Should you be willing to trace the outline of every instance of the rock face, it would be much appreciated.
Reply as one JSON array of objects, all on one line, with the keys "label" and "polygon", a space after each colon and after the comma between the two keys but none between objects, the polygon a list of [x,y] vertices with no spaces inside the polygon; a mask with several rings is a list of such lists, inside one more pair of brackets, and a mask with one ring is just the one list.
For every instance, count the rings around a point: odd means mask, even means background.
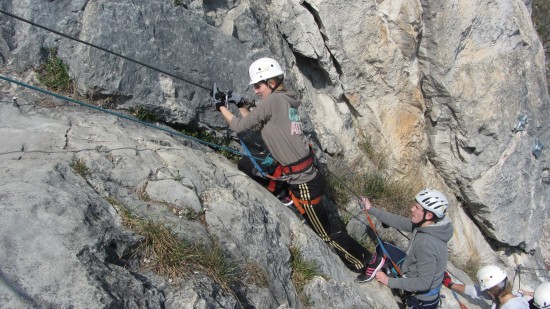
[{"label": "rock face", "polygon": [[[517,263],[539,268],[550,260],[548,243],[538,236],[548,232],[549,185],[550,107],[544,69],[544,52],[529,18],[531,1],[363,1],[351,3],[335,0],[293,1],[280,0],[216,1],[185,0],[125,1],[19,1],[5,0],[0,9],[138,61],[133,62],[0,14],[0,74],[35,83],[33,72],[55,48],[60,59],[67,64],[78,94],[93,99],[109,99],[116,110],[139,106],[155,114],[162,121],[173,126],[220,130],[227,126],[208,101],[208,92],[214,82],[223,90],[235,90],[249,97],[247,65],[260,56],[276,57],[286,69],[286,83],[304,99],[299,112],[306,131],[325,157],[351,162],[363,155],[357,145],[368,138],[385,157],[388,175],[396,179],[413,176],[421,185],[439,188],[449,196],[455,231],[450,247],[453,264],[462,269],[477,263],[501,262],[512,272]],[[203,300],[204,294],[188,285],[174,293],[162,279],[149,278],[146,283],[118,265],[107,279],[98,263],[112,257],[103,238],[114,239],[118,256],[138,240],[122,228],[115,212],[104,199],[113,194],[126,204],[145,205],[131,190],[143,192],[156,201],[199,212],[229,199],[231,213],[206,212],[209,228],[192,221],[181,225],[186,234],[203,240],[209,233],[227,235],[223,229],[236,228],[225,240],[234,257],[241,254],[238,243],[257,242],[257,251],[248,258],[261,261],[275,283],[266,290],[247,291],[244,303],[298,306],[297,294],[289,282],[287,265],[271,266],[267,258],[274,241],[287,245],[296,240],[286,239],[300,224],[268,220],[266,205],[277,202],[258,187],[253,196],[247,190],[235,189],[228,174],[237,173],[240,182],[248,181],[236,171],[231,163],[211,154],[204,156],[204,148],[165,140],[167,136],[146,138],[117,121],[97,120],[105,129],[86,131],[97,124],[53,110],[48,112],[22,109],[8,112],[23,118],[43,114],[38,128],[10,120],[7,109],[1,115],[3,127],[10,128],[10,138],[4,137],[2,161],[7,175],[28,174],[34,165],[36,177],[22,177],[19,184],[8,180],[0,194],[13,199],[12,191],[24,196],[33,191],[33,209],[17,210],[21,203],[12,201],[13,216],[52,215],[37,205],[55,206],[55,214],[71,213],[67,222],[46,221],[51,233],[71,236],[53,241],[67,249],[61,280],[73,276],[81,279],[97,270],[101,283],[74,290],[83,293],[82,304],[98,299],[115,307],[145,283],[146,303],[176,302],[185,299]],[[333,298],[348,305],[383,302],[356,291],[349,274],[335,275],[347,278],[340,283],[325,282],[326,298],[313,297],[318,304]],[[46,294],[49,276],[29,290],[28,282],[6,276],[11,295],[24,302],[38,301],[66,303]],[[93,172],[83,179],[70,170],[69,162],[79,159]],[[209,289],[209,302],[230,306],[236,299]],[[56,256],[38,240],[46,233],[20,237],[35,244],[48,257]],[[33,276],[47,272],[32,260],[12,267],[32,270]],[[228,221],[236,215],[252,218],[249,227],[233,227]],[[115,281],[127,283],[129,295],[117,295]],[[75,191],[83,189],[58,200],[49,191]],[[158,210],[138,206],[146,216],[160,216]],[[282,244],[276,257],[288,263],[288,253]],[[343,300],[327,292],[345,294],[343,286],[354,291]],[[285,225],[286,232],[263,231],[260,221],[276,230]],[[309,243],[307,250],[321,250],[323,243]],[[323,272],[330,273],[336,266],[324,261]],[[527,121],[521,130],[514,130],[524,114]],[[163,220],[176,223],[182,220],[163,214]],[[89,205],[74,214],[72,204]],[[247,229],[262,230],[250,240]],[[540,153],[532,151],[537,143],[545,146]],[[23,249],[8,259],[15,264]],[[89,228],[78,230],[79,222],[85,221]],[[9,223],[2,231],[17,227],[19,223]],[[206,278],[199,286],[213,286]],[[357,168],[372,169],[369,163]],[[19,243],[11,238],[4,244]]]},{"label": "rock face", "polygon": [[[376,284],[362,285],[354,283],[356,274],[346,269],[337,256],[289,209],[263,188],[237,170],[233,163],[197,144],[108,115],[68,105],[56,100],[19,93],[18,108],[12,104],[0,104],[2,139],[0,168],[4,176],[0,183],[3,215],[1,221],[2,269],[0,285],[0,304],[2,308],[69,307],[106,308],[233,308],[240,305],[245,308],[302,308],[297,291],[291,278],[290,248],[295,246],[308,261],[314,262],[322,275],[306,285],[304,290],[314,308],[343,308],[384,306],[388,308],[398,308],[390,291]],[[246,283],[229,293],[199,270],[179,281],[172,282],[151,272],[135,257],[128,257],[141,238],[121,225],[118,204],[123,205],[135,215],[169,226],[184,239],[196,243],[207,243],[213,238],[218,239],[224,251],[243,270],[252,264],[257,266],[247,276],[265,275],[265,284]],[[179,215],[195,210],[197,200],[204,215],[204,223]],[[186,193],[178,196],[165,188],[173,188]],[[10,97],[2,96],[2,103]]]},{"label": "rock face", "polygon": [[[430,147],[432,155],[430,159],[452,188],[459,192],[468,211],[487,235],[500,242],[515,246],[521,246],[529,250],[533,249],[544,221],[544,216],[535,215],[546,213],[548,208],[548,184],[542,181],[542,171],[548,168],[547,156],[535,157],[532,152],[535,143],[548,140],[550,136],[546,124],[550,109],[545,91],[543,50],[536,34],[530,24],[519,22],[529,20],[529,14],[523,3],[514,1],[500,3],[491,9],[518,19],[502,19],[494,15],[481,13],[489,3],[483,3],[474,7],[463,4],[424,3],[424,11],[431,13],[424,21],[424,31],[420,52],[424,74],[422,85],[428,108]],[[513,132],[520,115],[527,115],[527,125],[524,131]],[[537,227],[526,231],[526,227]]]}]

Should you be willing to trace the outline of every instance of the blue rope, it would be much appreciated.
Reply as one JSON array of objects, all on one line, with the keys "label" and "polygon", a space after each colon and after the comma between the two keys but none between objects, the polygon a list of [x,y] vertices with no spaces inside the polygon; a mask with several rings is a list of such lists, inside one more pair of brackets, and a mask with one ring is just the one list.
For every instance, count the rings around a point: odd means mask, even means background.
[{"label": "blue rope", "polygon": [[156,125],[142,121],[132,117],[102,108],[89,104],[67,97],[45,90],[35,86],[31,85],[0,75],[0,79],[19,85],[23,87],[49,95],[53,96],[57,98],[71,102],[83,106],[102,112],[109,114],[141,124],[145,126],[153,128],[159,130],[197,142],[201,144],[205,145],[222,150],[228,151],[240,156],[245,156],[250,157],[253,162],[257,159],[258,160],[263,160],[263,159],[254,157],[249,154],[242,153],[235,149],[223,146],[209,142],[190,136],[181,133],[176,131],[160,127]]},{"label": "blue rope", "polygon": [[262,175],[265,179],[267,175],[259,165],[255,159],[254,160],[249,150],[245,144],[241,139],[240,142],[240,143],[247,156],[251,158],[251,162],[252,162],[254,166],[261,175]]},{"label": "blue rope", "polygon": [[[383,242],[380,238],[378,234],[379,233],[375,233],[377,240],[383,253],[390,261],[393,267],[393,263],[395,263],[397,266],[397,262],[393,260],[389,253],[387,251],[384,245],[383,246]],[[398,274],[396,275],[400,276],[402,275]]]}]

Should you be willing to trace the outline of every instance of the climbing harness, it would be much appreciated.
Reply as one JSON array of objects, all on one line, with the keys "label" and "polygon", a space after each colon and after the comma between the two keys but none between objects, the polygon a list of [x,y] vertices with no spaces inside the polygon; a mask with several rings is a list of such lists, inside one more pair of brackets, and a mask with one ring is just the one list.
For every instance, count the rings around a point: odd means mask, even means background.
[{"label": "climbing harness", "polygon": [[289,190],[289,193],[295,206],[302,216],[303,215],[305,214],[305,210],[302,205],[314,205],[319,204],[321,200],[321,196],[311,200],[305,200],[299,199],[295,196],[293,192]]}]

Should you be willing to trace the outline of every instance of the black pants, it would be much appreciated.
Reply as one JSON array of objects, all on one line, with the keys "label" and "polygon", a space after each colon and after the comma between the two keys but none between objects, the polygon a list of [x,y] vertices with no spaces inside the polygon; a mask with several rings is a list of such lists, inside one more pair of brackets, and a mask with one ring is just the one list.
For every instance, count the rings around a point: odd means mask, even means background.
[{"label": "black pants", "polygon": [[[355,271],[362,270],[371,258],[371,253],[363,247],[344,230],[332,227],[328,213],[321,202],[314,205],[302,204],[305,211],[304,218],[308,224],[322,240],[330,244],[336,251],[339,256],[348,268]],[[321,175],[317,173],[316,177],[307,183],[297,184],[285,184],[280,187],[283,191],[286,185],[298,199],[308,201],[312,200],[324,194],[325,183]],[[253,165],[249,158],[243,157],[239,162],[239,169],[266,187],[269,184],[269,180],[258,176],[255,174]]]}]

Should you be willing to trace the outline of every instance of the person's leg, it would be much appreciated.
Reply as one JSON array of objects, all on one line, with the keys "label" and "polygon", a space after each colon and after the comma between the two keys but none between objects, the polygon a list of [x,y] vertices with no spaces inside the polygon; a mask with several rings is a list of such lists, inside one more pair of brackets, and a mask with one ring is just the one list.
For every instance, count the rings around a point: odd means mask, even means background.
[{"label": "person's leg", "polygon": [[[246,174],[257,182],[263,186],[267,188],[270,184],[270,180],[266,178],[259,176],[257,169],[249,157],[242,157],[238,163],[238,169]],[[280,199],[282,200],[284,198],[288,195],[288,183],[280,181],[275,181],[275,187],[272,193]],[[270,168],[270,170],[264,170],[265,173],[269,173],[274,168]]]},{"label": "person's leg", "polygon": [[258,176],[257,171],[257,170],[249,157],[242,157],[238,162],[238,169],[246,174],[260,184],[267,187],[269,183],[269,179]]},{"label": "person's leg", "polygon": [[[306,221],[315,232],[320,236],[322,240],[334,247],[337,253],[349,269],[356,271],[363,269],[366,261],[370,260],[370,253],[359,244],[345,231],[333,231],[328,215],[322,203],[319,203],[315,205],[301,204],[305,211],[304,217]],[[318,197],[323,194],[324,181],[319,173],[315,178],[309,182],[297,185],[290,185],[290,189],[298,199],[310,201]]]},{"label": "person's leg", "polygon": [[336,249],[338,254],[343,260],[347,261],[351,265],[347,265],[351,270],[356,271],[362,271],[367,263],[371,258],[371,253],[362,246],[354,239],[344,230],[342,230],[330,235],[331,239],[330,244]]}]

